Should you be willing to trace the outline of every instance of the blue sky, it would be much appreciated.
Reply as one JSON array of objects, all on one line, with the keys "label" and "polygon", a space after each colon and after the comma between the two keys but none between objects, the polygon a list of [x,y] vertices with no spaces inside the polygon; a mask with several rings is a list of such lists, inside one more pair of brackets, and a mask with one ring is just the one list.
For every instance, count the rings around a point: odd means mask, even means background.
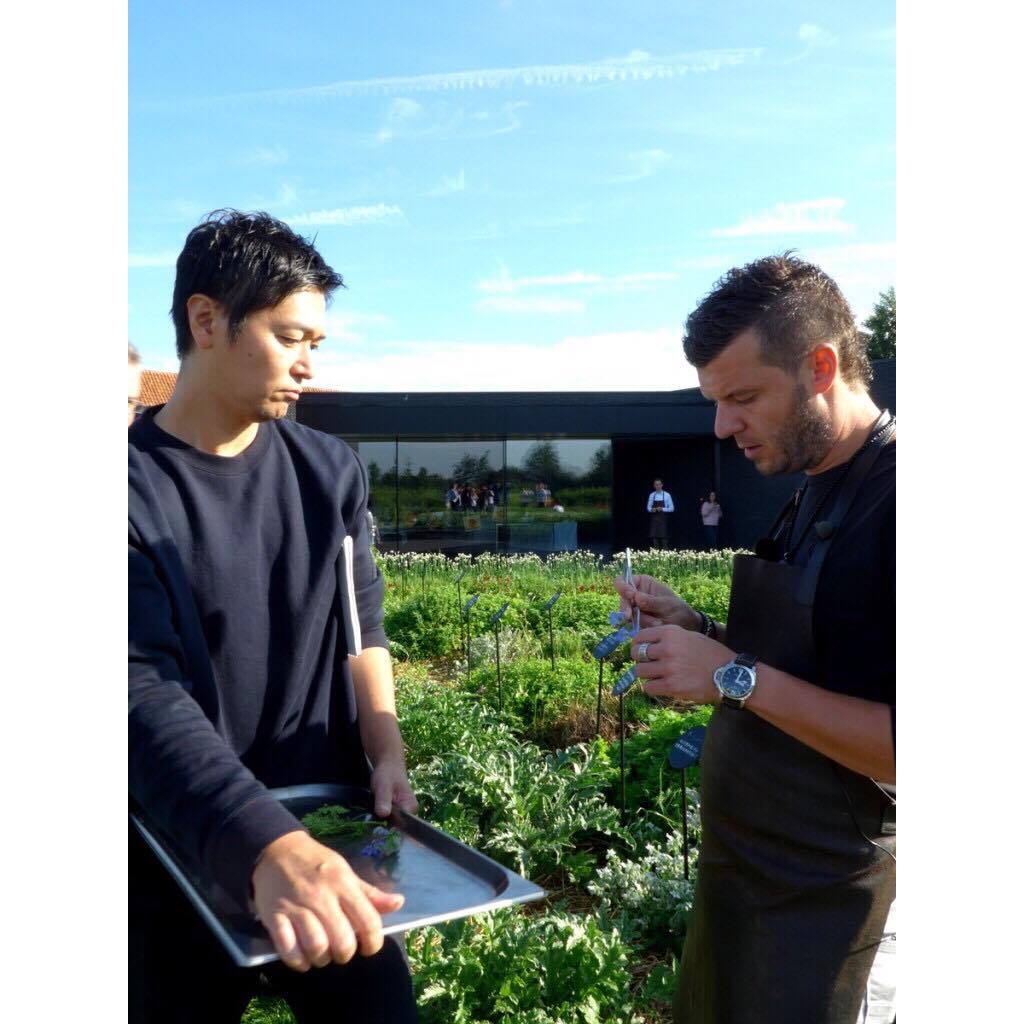
[{"label": "blue sky", "polygon": [[134,0],[129,17],[129,335],[151,368],[176,369],[169,309],[175,257],[191,225],[212,208],[265,209],[310,236],[349,286],[335,296],[313,384],[355,390],[430,390],[676,388],[696,383],[679,345],[684,318],[724,270],[767,253],[793,247],[834,275],[861,319],[895,278],[895,4],[887,3],[535,2],[531,0],[370,4],[234,2],[198,5]]}]

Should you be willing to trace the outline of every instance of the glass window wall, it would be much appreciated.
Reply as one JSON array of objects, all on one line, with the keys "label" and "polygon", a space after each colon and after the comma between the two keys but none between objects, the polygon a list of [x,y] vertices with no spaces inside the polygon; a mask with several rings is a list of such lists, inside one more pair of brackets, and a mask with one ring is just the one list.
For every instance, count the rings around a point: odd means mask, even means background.
[{"label": "glass window wall", "polygon": [[378,528],[378,546],[383,550],[398,550],[400,542],[396,516],[397,481],[396,466],[396,442],[394,438],[384,439],[346,439],[351,447],[360,455],[367,467],[370,488],[369,503]]},{"label": "glass window wall", "polygon": [[366,462],[370,480],[370,497],[380,533],[379,546],[386,550],[465,552],[500,551],[545,553],[583,548],[607,554],[611,549],[612,448],[609,439],[447,439],[407,441],[393,438],[346,439]]},{"label": "glass window wall", "polygon": [[506,474],[509,492],[509,550],[560,551],[584,548],[609,554],[611,545],[611,500],[612,482],[611,441],[604,439],[530,439],[508,441],[506,445]]},{"label": "glass window wall", "polygon": [[502,491],[504,453],[502,440],[406,441],[399,439],[398,448],[399,481],[398,494],[398,517],[403,549],[415,551],[465,551],[473,553],[503,549],[498,530]]}]

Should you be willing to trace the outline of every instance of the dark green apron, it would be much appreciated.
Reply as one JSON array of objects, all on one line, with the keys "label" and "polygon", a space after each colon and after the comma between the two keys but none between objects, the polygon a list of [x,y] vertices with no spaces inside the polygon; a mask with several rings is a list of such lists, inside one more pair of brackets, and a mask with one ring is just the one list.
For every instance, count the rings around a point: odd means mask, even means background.
[{"label": "dark green apron", "polygon": [[[719,706],[710,720],[702,755],[701,786],[702,835],[694,910],[684,947],[673,1007],[675,1024],[852,1024],[858,1017],[869,973],[895,891],[895,860],[865,840],[867,836],[896,856],[893,805],[870,779],[850,772],[748,711]],[[854,463],[829,518],[835,530],[825,543],[819,540],[808,565],[804,568],[747,555],[735,555],[728,621],[729,647],[812,683],[819,677],[813,633],[813,603],[822,564],[832,543],[842,543],[841,523],[881,446],[872,445],[857,458],[871,462],[865,469]]]}]

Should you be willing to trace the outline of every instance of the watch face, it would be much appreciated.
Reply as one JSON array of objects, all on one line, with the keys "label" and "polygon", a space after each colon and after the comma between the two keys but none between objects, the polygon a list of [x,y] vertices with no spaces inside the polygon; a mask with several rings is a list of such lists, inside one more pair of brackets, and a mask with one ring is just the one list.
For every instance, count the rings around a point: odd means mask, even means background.
[{"label": "watch face", "polygon": [[747,696],[752,688],[753,682],[753,675],[750,669],[737,665],[731,665],[723,670],[721,678],[721,689],[726,696],[740,698]]}]

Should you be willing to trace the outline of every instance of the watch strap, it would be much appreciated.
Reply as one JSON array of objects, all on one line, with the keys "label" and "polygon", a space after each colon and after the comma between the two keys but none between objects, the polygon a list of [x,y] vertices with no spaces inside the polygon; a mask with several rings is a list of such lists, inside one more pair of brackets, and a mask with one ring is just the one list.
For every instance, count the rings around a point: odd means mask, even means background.
[{"label": "watch strap", "polygon": [[752,669],[755,666],[757,659],[755,655],[746,653],[742,653],[737,655],[734,660],[735,664]]}]

